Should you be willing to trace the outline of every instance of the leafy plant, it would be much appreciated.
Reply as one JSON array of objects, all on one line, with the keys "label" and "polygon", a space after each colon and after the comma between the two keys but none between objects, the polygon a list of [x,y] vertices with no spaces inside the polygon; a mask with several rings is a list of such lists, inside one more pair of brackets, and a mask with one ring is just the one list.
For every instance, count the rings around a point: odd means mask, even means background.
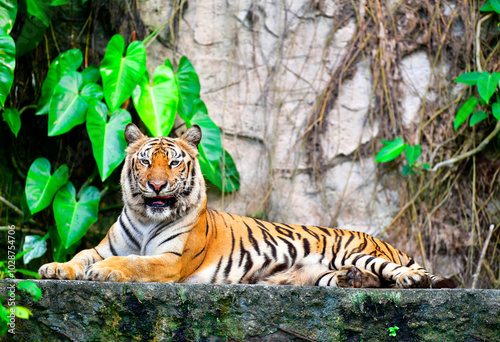
[{"label": "leafy plant", "polygon": [[[153,136],[168,136],[173,128],[177,112],[188,128],[196,123],[202,128],[203,136],[199,147],[202,172],[210,182],[225,192],[239,189],[239,174],[232,158],[222,147],[220,130],[210,118],[206,107],[200,97],[200,87],[198,75],[187,58],[182,56],[176,71],[169,60],[156,68],[151,79],[146,67],[146,49],[142,41],[133,41],[127,47],[123,36],[114,35],[108,43],[104,57],[100,66],[89,66],[82,69],[83,55],[79,49],[73,49],[62,53],[51,62],[37,105],[36,115],[48,115],[47,135],[51,137],[66,134],[79,125],[84,124],[89,137],[98,173],[102,182],[106,181],[124,160],[126,144],[124,137],[125,126],[132,121],[132,116],[126,109],[130,96],[139,117]],[[54,260],[64,262],[68,254],[72,254],[91,225],[96,221],[101,194],[98,189],[90,185],[95,175],[91,175],[78,191],[69,180],[70,172],[66,164],[61,165],[51,173],[52,164],[47,158],[38,158],[30,166],[26,180],[25,195],[30,216],[52,206],[56,225],[45,236],[27,235],[24,241],[24,250],[31,249],[24,259],[25,263],[41,256],[46,252],[48,239],[52,243]],[[20,125],[19,112],[14,108],[5,110],[3,115],[13,133],[17,135]],[[35,3],[27,7],[36,18],[45,21],[50,13],[48,6],[34,9]],[[65,1],[52,1],[51,4],[63,4]]]},{"label": "leafy plant", "polygon": [[399,330],[399,327],[398,327],[395,325],[392,327],[387,328],[389,329],[389,336],[396,337],[397,335],[397,330]]},{"label": "leafy plant", "polygon": [[[9,327],[12,328],[11,318],[17,317],[23,319],[28,319],[32,314],[30,310],[23,306],[15,305],[16,300],[19,298],[12,289],[9,289],[9,295],[7,299],[0,296],[0,336],[5,336],[9,330]],[[13,279],[15,278],[14,274],[17,272],[29,275],[39,279],[39,277],[37,273],[22,269],[15,269],[15,260],[17,260],[27,253],[27,251],[14,255],[9,255],[15,258],[13,258],[8,261],[0,261],[0,280],[8,277]],[[21,281],[14,286],[19,290],[23,291],[30,295],[33,301],[38,301],[41,297],[41,289],[32,281]]]},{"label": "leafy plant", "polygon": [[376,157],[375,162],[387,162],[393,160],[405,152],[405,156],[408,164],[403,167],[403,177],[409,174],[413,175],[416,171],[420,171],[423,169],[428,169],[431,167],[427,164],[418,165],[417,161],[421,154],[421,146],[419,145],[411,146],[405,143],[402,138],[397,138],[392,141],[380,141],[385,145],[379,152]]}]

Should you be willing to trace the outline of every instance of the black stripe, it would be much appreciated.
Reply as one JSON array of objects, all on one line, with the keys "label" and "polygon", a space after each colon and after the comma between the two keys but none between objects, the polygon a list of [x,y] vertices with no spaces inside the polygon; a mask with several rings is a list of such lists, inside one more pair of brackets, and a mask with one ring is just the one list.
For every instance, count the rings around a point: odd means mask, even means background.
[{"label": "black stripe", "polygon": [[276,230],[278,233],[286,236],[293,240],[294,240],[293,231],[287,229],[279,226],[278,225],[273,223],[273,226],[274,224]]},{"label": "black stripe", "polygon": [[383,271],[389,264],[389,262],[387,261],[383,263],[380,267],[378,271],[379,276],[381,276],[382,278]]},{"label": "black stripe", "polygon": [[314,237],[319,241],[320,239],[319,235],[315,232],[310,229],[308,228],[310,227],[305,226],[301,226],[302,229]]},{"label": "black stripe", "polygon": [[303,242],[304,256],[305,257],[310,254],[310,244],[308,240],[307,239],[303,239],[302,242]]},{"label": "black stripe", "polygon": [[221,256],[216,268],[215,272],[210,282],[211,283],[215,283],[216,277],[219,271],[223,258],[222,256]]},{"label": "black stripe", "polygon": [[410,267],[411,265],[415,264],[415,260],[412,258],[411,257],[409,261],[406,266],[406,267]]},{"label": "black stripe", "polygon": [[253,234],[253,232],[249,226],[244,222],[243,223],[247,228],[248,236],[249,240],[253,246],[259,256],[261,255],[259,245],[257,241],[254,237]]},{"label": "black stripe", "polygon": [[99,255],[99,258],[100,256],[103,261],[104,259],[101,255],[94,246],[93,250],[94,248],[95,252]]},{"label": "black stripe", "polygon": [[227,282],[227,279],[232,266],[232,259],[235,245],[235,241],[234,234],[232,226],[228,226],[231,230],[231,241],[232,245],[231,246],[231,250],[227,264],[224,270],[224,277]]},{"label": "black stripe", "polygon": [[118,254],[113,246],[111,239],[111,235],[110,233],[108,237],[108,241],[110,248],[110,250],[113,256],[118,256]]},{"label": "black stripe", "polygon": [[201,251],[196,254],[192,259],[192,260],[196,259],[199,255],[205,251],[205,246],[204,246]]},{"label": "black stripe", "polygon": [[268,272],[267,271],[266,276],[267,278],[272,275],[276,273],[282,272],[283,271],[287,269],[288,269],[288,267],[287,263],[280,263],[275,265],[274,265],[272,269]]},{"label": "black stripe", "polygon": [[277,237],[280,239],[286,244],[287,244],[289,254],[292,259],[291,265],[294,265],[297,257],[297,250],[293,244],[285,239],[281,237]]},{"label": "black stripe", "polygon": [[373,260],[376,258],[372,256],[369,257],[369,258],[365,260],[365,263],[364,268],[367,269],[367,265]]},{"label": "black stripe", "polygon": [[119,217],[119,222],[128,239],[130,240],[135,247],[135,248],[140,250],[141,247],[139,243],[129,230],[123,221],[122,216],[121,214]]},{"label": "black stripe", "polygon": [[331,228],[330,229],[322,227],[316,227],[325,233],[326,235],[331,236],[330,232]]},{"label": "black stripe", "polygon": [[182,254],[177,252],[173,252],[167,251],[169,252],[165,252],[162,254],[170,253],[168,254],[173,254],[179,256],[179,257],[183,255]]},{"label": "black stripe", "polygon": [[169,237],[159,244],[157,245],[160,246],[165,243],[183,234],[189,233],[191,231],[189,230],[184,232],[178,233]]},{"label": "black stripe", "polygon": [[128,220],[130,225],[138,235],[142,236],[142,232],[135,226],[128,214],[128,210],[127,207],[124,207],[125,217],[126,215],[127,220]]},{"label": "black stripe", "polygon": [[352,233],[351,231],[351,235],[350,237],[344,246],[344,249],[348,249],[347,248],[352,241],[353,241],[354,237],[353,231]]},{"label": "black stripe", "polygon": [[315,286],[319,286],[319,283],[323,277],[324,277],[329,274],[331,273],[328,272],[323,274],[317,279],[316,283],[315,281]]}]

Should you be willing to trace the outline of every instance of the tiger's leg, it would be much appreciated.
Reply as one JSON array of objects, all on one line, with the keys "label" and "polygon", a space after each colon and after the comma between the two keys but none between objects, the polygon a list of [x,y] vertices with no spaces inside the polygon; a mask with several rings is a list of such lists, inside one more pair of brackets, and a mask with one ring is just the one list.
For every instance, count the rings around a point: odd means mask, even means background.
[{"label": "tiger's leg", "polygon": [[366,270],[361,270],[356,267],[351,265],[352,266],[343,266],[339,271],[331,271],[325,272],[318,277],[315,284],[317,286],[348,287],[355,288],[373,288],[380,287],[380,280],[378,276]]},{"label": "tiger's leg", "polygon": [[[109,241],[109,237],[113,230],[114,225],[105,237],[98,246],[91,249],[84,250],[75,255],[69,262],[62,263],[56,262],[49,263],[41,266],[38,271],[39,275],[43,278],[50,279],[73,280],[81,280],[85,279],[85,269],[89,266],[114,255]],[[119,250],[119,245],[112,248]]]},{"label": "tiger's leg", "polygon": [[[343,261],[347,265],[351,264],[363,271],[369,271],[390,283],[395,283],[395,286],[401,288],[427,288],[431,287],[431,280],[424,271],[418,269],[414,269],[395,263],[383,258],[361,253],[354,253]],[[335,262],[339,262],[336,259]]]},{"label": "tiger's leg", "polygon": [[435,275],[429,272],[424,268],[420,265],[413,260],[415,259],[410,258],[410,260],[407,266],[409,268],[420,272],[424,272],[430,279],[432,288],[456,288],[459,284],[454,280],[450,278],[446,278],[441,276]]}]

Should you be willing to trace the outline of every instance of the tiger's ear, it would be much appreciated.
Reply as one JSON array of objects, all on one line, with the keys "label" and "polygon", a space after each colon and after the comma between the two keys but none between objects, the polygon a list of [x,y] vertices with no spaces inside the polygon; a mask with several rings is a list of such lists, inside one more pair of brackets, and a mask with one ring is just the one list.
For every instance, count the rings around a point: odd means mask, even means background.
[{"label": "tiger's ear", "polygon": [[135,124],[131,123],[128,123],[125,129],[125,138],[127,142],[128,146],[129,145],[135,142],[144,137],[146,137],[144,135]]},{"label": "tiger's ear", "polygon": [[191,145],[197,149],[199,144],[201,140],[202,135],[201,128],[197,125],[192,125],[181,137],[181,139],[187,142]]}]

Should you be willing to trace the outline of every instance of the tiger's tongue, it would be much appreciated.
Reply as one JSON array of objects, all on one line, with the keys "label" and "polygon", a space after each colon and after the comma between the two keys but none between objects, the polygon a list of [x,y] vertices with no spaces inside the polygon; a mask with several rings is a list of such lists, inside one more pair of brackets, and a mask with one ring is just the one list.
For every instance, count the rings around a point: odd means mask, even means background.
[{"label": "tiger's tongue", "polygon": [[166,200],[170,198],[172,198],[172,196],[157,196],[159,197],[155,197],[155,202],[154,200],[153,204],[157,204],[161,205],[165,203],[165,199]]}]

